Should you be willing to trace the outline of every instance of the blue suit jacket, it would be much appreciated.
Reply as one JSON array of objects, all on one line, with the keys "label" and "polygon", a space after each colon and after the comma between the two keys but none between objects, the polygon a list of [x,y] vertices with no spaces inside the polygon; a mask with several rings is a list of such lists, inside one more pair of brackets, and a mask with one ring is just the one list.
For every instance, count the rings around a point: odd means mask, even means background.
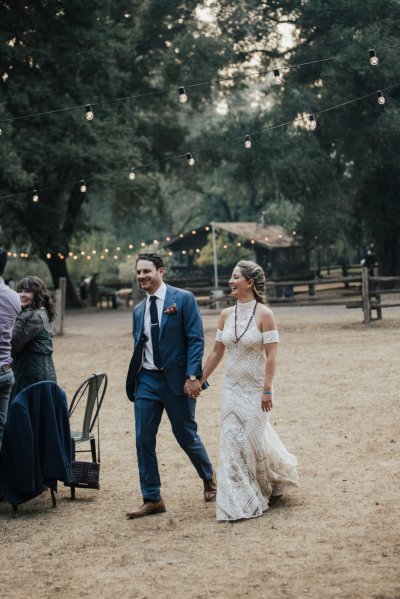
[{"label": "blue suit jacket", "polygon": [[[204,350],[204,337],[202,321],[197,303],[192,293],[184,290],[167,285],[167,289],[160,326],[160,350],[163,367],[166,379],[169,386],[176,395],[184,395],[183,389],[187,376],[191,374],[201,377],[202,371],[202,362]],[[145,339],[143,333],[146,300],[142,300],[133,310],[133,322],[134,350],[127,375],[126,388],[127,395],[130,401],[134,401],[137,376],[142,366]],[[176,312],[172,314],[166,314],[164,309],[176,303]]]}]

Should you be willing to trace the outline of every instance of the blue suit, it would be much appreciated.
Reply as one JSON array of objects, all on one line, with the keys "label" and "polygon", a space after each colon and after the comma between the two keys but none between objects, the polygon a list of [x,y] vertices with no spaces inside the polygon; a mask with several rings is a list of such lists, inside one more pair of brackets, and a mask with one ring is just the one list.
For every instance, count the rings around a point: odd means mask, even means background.
[{"label": "blue suit", "polygon": [[[146,299],[139,303],[133,310],[134,350],[128,372],[126,386],[128,398],[135,403],[136,445],[142,495],[145,501],[158,501],[160,497],[160,480],[156,452],[156,436],[164,409],[167,413],[176,439],[191,460],[202,480],[209,480],[212,476],[212,466],[204,446],[197,434],[197,425],[195,419],[195,411],[196,401],[185,395],[183,388],[187,377],[192,374],[200,377],[202,373],[202,361],[204,349],[204,337],[201,316],[195,299],[192,293],[168,285],[160,325],[160,351],[163,370],[146,370],[142,368],[145,339],[143,334]],[[176,313],[166,314],[165,309],[172,304],[176,305]]]}]

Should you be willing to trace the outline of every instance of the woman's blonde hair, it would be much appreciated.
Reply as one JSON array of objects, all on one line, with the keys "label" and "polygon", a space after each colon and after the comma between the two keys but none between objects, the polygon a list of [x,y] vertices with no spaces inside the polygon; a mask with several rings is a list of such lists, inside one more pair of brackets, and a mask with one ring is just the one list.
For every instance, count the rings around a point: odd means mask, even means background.
[{"label": "woman's blonde hair", "polygon": [[261,266],[254,262],[249,260],[240,260],[236,266],[240,268],[243,276],[248,280],[254,280],[254,285],[253,289],[255,298],[259,303],[266,304],[265,290],[266,278],[265,274]]}]

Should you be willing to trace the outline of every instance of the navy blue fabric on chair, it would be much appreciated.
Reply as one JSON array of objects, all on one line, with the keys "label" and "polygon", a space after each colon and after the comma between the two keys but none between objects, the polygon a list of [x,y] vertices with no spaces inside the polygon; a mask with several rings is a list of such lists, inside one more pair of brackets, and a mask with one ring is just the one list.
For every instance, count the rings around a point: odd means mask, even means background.
[{"label": "navy blue fabric on chair", "polygon": [[0,486],[5,498],[15,509],[19,505],[41,494],[46,486],[52,491],[53,504],[55,508],[55,497],[54,493],[57,489],[57,480],[65,481],[69,479],[71,456],[71,440],[68,407],[65,393],[54,381],[44,381],[32,385],[21,391],[14,399],[9,408],[0,458]]}]

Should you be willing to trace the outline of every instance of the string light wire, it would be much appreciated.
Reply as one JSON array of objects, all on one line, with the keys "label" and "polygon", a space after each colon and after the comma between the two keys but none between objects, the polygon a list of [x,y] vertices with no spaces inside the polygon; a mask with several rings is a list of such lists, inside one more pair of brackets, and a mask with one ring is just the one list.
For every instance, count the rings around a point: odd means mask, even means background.
[{"label": "string light wire", "polygon": [[[275,65],[273,68],[219,78],[207,81],[190,84],[185,84],[185,90],[192,89],[197,87],[238,80],[273,73],[278,69]],[[166,89],[154,90],[137,94],[115,98],[106,99],[95,102],[91,102],[90,107],[97,107],[102,105],[131,100],[135,100],[146,97],[174,92],[179,92],[179,87],[175,86]],[[366,50],[359,50],[343,54],[315,60],[279,67],[280,71],[287,71],[293,69],[336,60],[342,60],[357,55],[364,55],[369,53],[370,49]],[[85,108],[88,104],[85,103],[77,105],[51,110],[12,117],[5,119],[1,119],[0,123],[4,123],[41,116]],[[374,48],[376,52],[400,47],[400,43],[391,45],[378,47]]]},{"label": "string light wire", "polygon": [[[245,141],[248,135],[252,138],[258,135],[308,119],[312,114],[314,117],[331,111],[366,99],[389,90],[400,86],[400,82],[363,95],[320,110],[311,112],[298,117],[294,119],[270,126],[246,135],[242,135],[211,145],[193,150],[192,154],[199,154],[229,144],[240,141]],[[161,164],[184,157],[188,160],[188,151],[177,155],[168,156],[161,160],[157,161],[153,161],[139,165],[135,164],[135,170],[148,168],[152,166]],[[84,177],[85,183],[100,180],[107,180],[127,172],[127,167],[104,175],[98,175],[92,178]],[[81,183],[81,179],[59,184],[41,188],[37,188],[36,192],[42,192],[76,185]],[[30,189],[25,191],[0,196],[0,200],[25,195],[32,192]]]}]

